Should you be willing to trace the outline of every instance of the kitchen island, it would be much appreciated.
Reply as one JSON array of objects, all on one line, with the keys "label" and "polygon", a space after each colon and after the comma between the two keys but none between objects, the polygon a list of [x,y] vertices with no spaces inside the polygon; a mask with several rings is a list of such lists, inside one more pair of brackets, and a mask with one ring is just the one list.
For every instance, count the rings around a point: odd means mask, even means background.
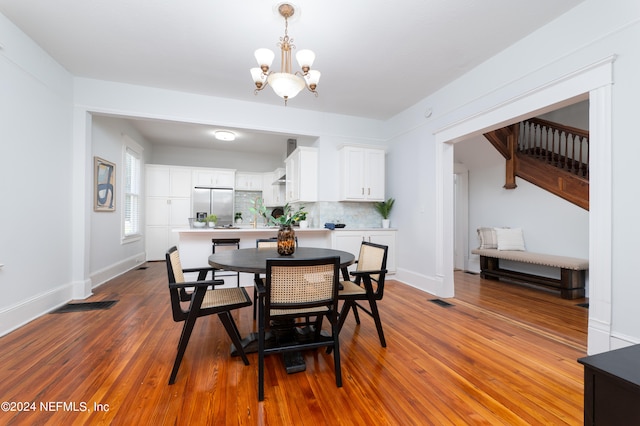
[{"label": "kitchen island", "polygon": [[[178,234],[178,245],[181,261],[184,268],[208,267],[208,258],[212,251],[212,239],[240,239],[240,248],[251,248],[256,246],[256,239],[277,237],[278,227],[234,227],[232,228],[176,228],[171,231]],[[324,228],[309,228],[303,229],[294,227],[295,234],[298,239],[298,246],[305,247],[332,248],[331,231]],[[253,274],[240,274],[240,285],[245,286],[253,286]],[[184,277],[188,280],[196,278],[188,276]],[[235,286],[235,278],[231,281]]]}]

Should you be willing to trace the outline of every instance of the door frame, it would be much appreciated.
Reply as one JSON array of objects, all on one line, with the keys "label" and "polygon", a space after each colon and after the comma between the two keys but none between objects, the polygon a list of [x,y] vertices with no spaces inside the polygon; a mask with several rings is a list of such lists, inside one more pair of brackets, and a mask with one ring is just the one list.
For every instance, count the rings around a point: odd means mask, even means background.
[{"label": "door frame", "polygon": [[436,274],[442,281],[442,297],[452,297],[454,293],[453,268],[454,238],[454,223],[453,158],[454,144],[463,140],[520,120],[529,116],[541,114],[588,98],[590,102],[589,130],[592,150],[590,154],[590,172],[589,256],[590,260],[589,277],[589,301],[588,354],[610,351],[612,344],[611,328],[612,226],[611,202],[612,198],[612,127],[611,118],[612,104],[613,64],[616,56],[611,56],[535,88],[436,131],[436,187],[441,189],[436,193],[436,221],[437,225],[436,246]]}]

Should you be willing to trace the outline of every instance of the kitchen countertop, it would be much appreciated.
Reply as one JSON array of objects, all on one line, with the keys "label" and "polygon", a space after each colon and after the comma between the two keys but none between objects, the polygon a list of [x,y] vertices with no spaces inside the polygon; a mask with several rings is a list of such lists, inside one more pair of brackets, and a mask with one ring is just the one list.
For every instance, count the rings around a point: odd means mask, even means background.
[{"label": "kitchen countertop", "polygon": [[[183,233],[223,233],[238,232],[247,233],[270,232],[274,232],[278,230],[278,227],[259,227],[255,228],[249,227],[217,228],[206,228],[178,228],[172,229],[172,232]],[[296,233],[301,232],[310,232],[329,231],[328,229],[322,228],[307,228],[303,229],[296,227],[293,228]]]},{"label": "kitchen countertop", "polygon": [[[262,232],[277,231],[279,227],[256,227],[258,228],[246,227],[220,228],[188,228],[176,228],[172,230],[172,232],[181,233],[228,233],[232,232],[253,233]],[[332,231],[326,228],[303,228],[295,227],[293,228],[296,233],[301,232],[301,233],[308,232],[333,232],[356,231],[396,231],[396,228],[383,228],[379,227],[373,228],[352,228],[348,227],[336,229]]]}]

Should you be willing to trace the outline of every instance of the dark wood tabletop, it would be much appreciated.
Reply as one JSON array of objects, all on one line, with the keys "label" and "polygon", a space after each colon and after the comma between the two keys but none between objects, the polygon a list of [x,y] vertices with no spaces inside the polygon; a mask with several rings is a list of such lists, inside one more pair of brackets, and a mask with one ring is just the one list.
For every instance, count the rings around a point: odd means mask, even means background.
[{"label": "dark wood tabletop", "polygon": [[258,274],[266,273],[266,260],[269,258],[304,259],[339,256],[341,268],[345,268],[354,263],[355,259],[354,255],[348,252],[332,249],[309,247],[297,247],[293,255],[287,256],[280,256],[277,252],[277,248],[249,248],[234,250],[229,250],[213,254],[209,256],[208,261],[212,267],[231,271],[244,272]]}]

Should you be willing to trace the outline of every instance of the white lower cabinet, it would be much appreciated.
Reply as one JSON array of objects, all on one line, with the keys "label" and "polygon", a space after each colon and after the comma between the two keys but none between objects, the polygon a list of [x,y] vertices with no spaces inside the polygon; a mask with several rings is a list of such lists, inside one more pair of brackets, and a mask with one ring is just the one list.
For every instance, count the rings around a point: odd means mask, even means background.
[{"label": "white lower cabinet", "polygon": [[171,231],[174,227],[188,227],[188,219],[191,215],[191,198],[163,197],[148,197],[146,208],[146,252],[148,261],[157,260],[164,260],[166,251],[172,246],[177,244],[177,235]]},{"label": "white lower cabinet", "polygon": [[[396,271],[396,230],[392,229],[372,229],[370,230],[336,230],[332,232],[332,248],[349,252],[355,255],[357,260],[359,254],[361,243],[365,241],[388,246],[387,261],[387,269],[389,274],[394,274]],[[349,269],[355,269],[354,266]]]}]

